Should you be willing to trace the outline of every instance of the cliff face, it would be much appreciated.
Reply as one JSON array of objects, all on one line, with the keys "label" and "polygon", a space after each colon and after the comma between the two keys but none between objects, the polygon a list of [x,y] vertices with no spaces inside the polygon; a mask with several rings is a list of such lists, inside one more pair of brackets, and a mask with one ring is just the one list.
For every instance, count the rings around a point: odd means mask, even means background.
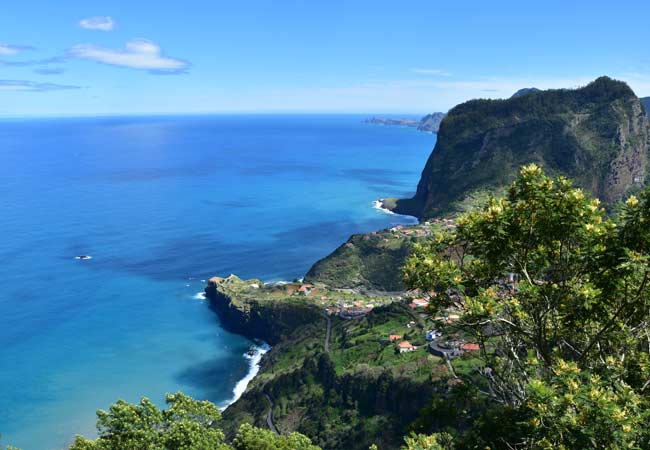
[{"label": "cliff face", "polygon": [[214,277],[208,281],[205,291],[211,306],[218,314],[221,319],[223,327],[232,332],[240,334],[251,339],[262,339],[273,346],[291,334],[296,328],[310,323],[324,321],[321,309],[305,302],[287,302],[283,301],[273,302],[252,298],[248,298],[238,295],[237,290],[244,284],[257,283],[261,286],[262,282],[258,280],[250,280],[244,281],[232,275],[227,278]]},{"label": "cliff face", "polygon": [[441,112],[434,112],[436,113],[429,114],[423,117],[420,121],[417,127],[418,130],[427,132],[438,133],[440,125],[446,114]]},{"label": "cliff face", "polygon": [[418,120],[410,118],[397,118],[373,117],[369,119],[366,119],[362,122],[367,123],[394,126],[416,127],[418,131],[436,133],[438,132],[441,121],[447,114],[440,112],[434,112],[423,117],[422,119]]},{"label": "cliff face", "polygon": [[645,109],[646,115],[648,117],[650,117],[650,97],[643,97],[645,98],[640,98],[640,100],[643,105]]},{"label": "cliff face", "polygon": [[554,90],[531,92],[505,100],[473,100],[457,106],[450,111],[441,124],[436,145],[425,166],[414,198],[397,201],[392,209],[396,212],[425,218],[452,211],[451,205],[478,192],[497,189],[511,182],[522,165],[533,162],[540,164],[548,173],[568,175],[579,185],[609,204],[621,200],[630,188],[644,184],[648,165],[649,141],[649,125],[641,102],[626,84],[606,77],[601,77],[583,88],[572,90]]}]

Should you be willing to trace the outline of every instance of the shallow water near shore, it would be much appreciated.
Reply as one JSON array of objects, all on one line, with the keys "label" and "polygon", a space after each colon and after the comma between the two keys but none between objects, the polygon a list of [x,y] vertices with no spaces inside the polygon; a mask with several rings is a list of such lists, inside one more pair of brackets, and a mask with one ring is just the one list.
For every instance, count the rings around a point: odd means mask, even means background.
[{"label": "shallow water near shore", "polygon": [[[372,208],[374,199],[412,193],[436,136],[411,129],[363,124],[361,116],[241,116],[125,117],[62,119],[7,119],[0,121],[0,252],[2,267],[0,294],[0,425],[3,441],[27,450],[64,448],[77,433],[94,436],[95,410],[122,398],[133,402],[146,395],[162,406],[165,392],[181,391],[225,406],[242,387],[241,380],[249,374],[251,358],[244,357],[252,342],[223,330],[199,293],[210,276],[234,274],[271,281],[301,278],[311,265],[345,241],[349,235],[413,221]],[[91,255],[92,259],[74,259],[79,255]]]}]

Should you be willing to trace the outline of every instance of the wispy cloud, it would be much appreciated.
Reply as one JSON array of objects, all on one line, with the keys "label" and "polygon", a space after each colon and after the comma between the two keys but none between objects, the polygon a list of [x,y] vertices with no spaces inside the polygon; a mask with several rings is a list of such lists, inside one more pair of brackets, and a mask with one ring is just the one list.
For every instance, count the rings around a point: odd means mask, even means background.
[{"label": "wispy cloud", "polygon": [[65,70],[62,68],[58,68],[40,67],[42,68],[37,68],[33,70],[33,72],[42,75],[56,75],[64,73]]},{"label": "wispy cloud", "polygon": [[451,73],[441,69],[429,68],[411,68],[409,71],[413,73],[424,75],[440,76],[447,77],[451,76],[452,74]]},{"label": "wispy cloud", "polygon": [[31,46],[15,45],[0,43],[0,56],[12,56],[17,54],[23,51],[34,49]]},{"label": "wispy cloud", "polygon": [[42,59],[26,60],[11,61],[7,60],[0,60],[0,66],[12,66],[16,67],[35,66],[46,66],[44,65],[63,63],[66,61],[66,58],[59,56],[55,57],[45,58]]},{"label": "wispy cloud", "polygon": [[186,61],[165,56],[162,52],[160,46],[153,42],[145,39],[135,39],[127,42],[124,49],[112,49],[90,44],[82,44],[76,45],[68,51],[68,56],[75,58],[89,60],[111,65],[143,70],[147,70],[152,73],[165,73],[169,74],[182,73],[188,69],[189,65]]},{"label": "wispy cloud", "polygon": [[52,83],[42,83],[24,80],[4,80],[0,79],[0,91],[12,91],[35,92],[44,92],[62,90],[67,90],[80,89],[80,86],[56,84]]},{"label": "wispy cloud", "polygon": [[79,26],[83,28],[92,30],[109,31],[113,30],[115,26],[115,22],[111,17],[107,16],[95,16],[80,20]]}]

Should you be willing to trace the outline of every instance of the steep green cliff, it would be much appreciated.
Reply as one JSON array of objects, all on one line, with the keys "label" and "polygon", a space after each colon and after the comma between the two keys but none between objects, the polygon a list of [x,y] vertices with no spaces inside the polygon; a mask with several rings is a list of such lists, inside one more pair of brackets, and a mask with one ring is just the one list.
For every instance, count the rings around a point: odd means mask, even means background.
[{"label": "steep green cliff", "polygon": [[646,116],[650,117],[650,97],[642,97],[644,98],[640,98],[640,100],[644,107],[645,108]]},{"label": "steep green cliff", "polygon": [[396,212],[426,218],[455,210],[454,204],[474,194],[498,189],[514,179],[522,165],[533,162],[543,167],[549,173],[566,175],[574,179],[579,185],[606,202],[612,203],[621,199],[627,191],[644,183],[648,164],[649,140],[649,125],[640,101],[626,84],[606,77],[601,77],[583,88],[571,90],[566,89],[531,92],[505,100],[474,100],[455,106],[441,123],[436,145],[424,169],[414,197],[385,204]]}]

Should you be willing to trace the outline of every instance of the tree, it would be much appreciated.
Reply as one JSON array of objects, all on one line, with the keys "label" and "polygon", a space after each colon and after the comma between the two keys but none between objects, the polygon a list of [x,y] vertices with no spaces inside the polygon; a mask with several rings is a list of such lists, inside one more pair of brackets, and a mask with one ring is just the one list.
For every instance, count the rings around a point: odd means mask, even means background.
[{"label": "tree", "polygon": [[168,394],[166,398],[168,409],[160,411],[148,398],[142,398],[139,404],[133,404],[120,400],[110,407],[108,411],[97,411],[98,420],[97,425],[99,436],[97,440],[88,440],[78,435],[70,449],[75,450],[245,450],[319,450],[307,437],[297,433],[292,433],[286,436],[278,436],[270,431],[253,427],[247,424],[241,426],[233,442],[234,449],[224,441],[224,433],[215,426],[221,418],[219,410],[215,405],[207,401],[197,401],[179,392],[175,394]]},{"label": "tree", "polygon": [[592,199],[565,178],[550,179],[536,165],[523,167],[519,178],[510,188],[506,198],[491,198],[483,208],[459,218],[455,232],[438,235],[428,243],[416,245],[404,269],[405,281],[412,287],[439,291],[436,308],[458,307],[463,314],[458,326],[480,343],[482,360],[491,370],[489,395],[497,403],[517,411],[527,434],[515,442],[501,442],[504,448],[642,448],[650,439],[643,424],[649,419],[650,350],[650,195],[646,193],[639,199],[630,197],[618,222],[608,217],[597,199]]},{"label": "tree", "polygon": [[138,404],[133,404],[120,400],[111,406],[108,411],[97,411],[98,420],[97,425],[99,438],[93,442],[78,435],[70,449],[75,450],[110,449],[130,450],[153,449],[187,450],[194,449],[226,449],[223,432],[213,426],[221,419],[219,408],[207,401],[197,401],[181,393],[166,395],[166,402],[170,407],[166,410],[160,411],[148,398],[142,398]]},{"label": "tree", "polygon": [[287,435],[277,435],[269,430],[258,429],[248,424],[241,425],[233,442],[234,450],[320,450],[320,448],[312,444],[311,440],[307,437],[299,433],[291,433]]}]

